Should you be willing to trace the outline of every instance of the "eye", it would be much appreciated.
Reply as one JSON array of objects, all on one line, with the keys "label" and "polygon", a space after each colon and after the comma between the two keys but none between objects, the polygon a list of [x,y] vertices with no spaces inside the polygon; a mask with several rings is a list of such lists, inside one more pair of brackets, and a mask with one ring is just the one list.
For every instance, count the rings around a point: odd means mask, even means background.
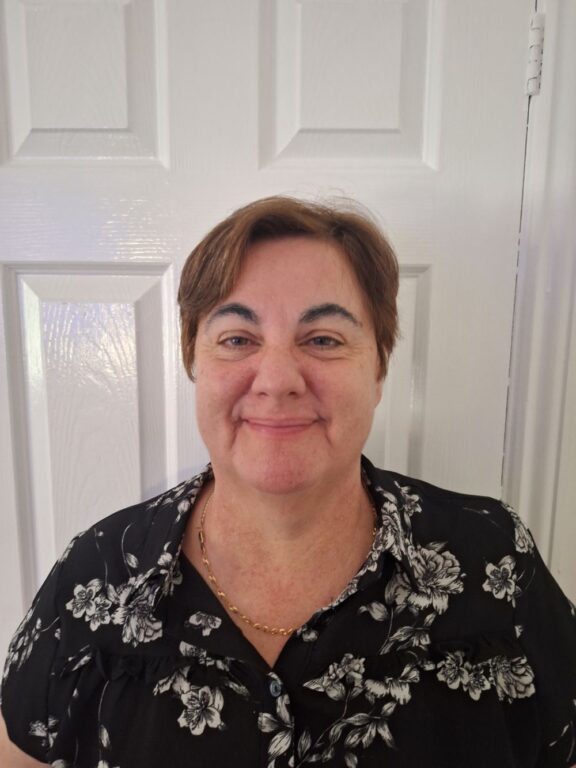
[{"label": "eye", "polygon": [[225,347],[235,348],[244,347],[251,343],[250,339],[237,335],[229,337],[220,340],[219,344]]},{"label": "eye", "polygon": [[307,343],[315,347],[324,348],[333,348],[341,346],[342,342],[330,336],[316,336],[309,339]]}]

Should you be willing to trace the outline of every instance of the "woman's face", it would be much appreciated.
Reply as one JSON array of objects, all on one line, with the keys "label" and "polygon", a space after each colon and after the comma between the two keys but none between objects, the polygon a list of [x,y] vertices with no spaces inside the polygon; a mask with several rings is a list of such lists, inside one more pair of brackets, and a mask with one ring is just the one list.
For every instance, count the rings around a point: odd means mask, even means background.
[{"label": "woman's face", "polygon": [[289,237],[255,244],[248,253],[237,284],[230,295],[200,320],[195,349],[197,417],[201,434],[208,449],[216,475],[263,492],[283,494],[321,487],[323,483],[336,481],[357,468],[362,447],[370,431],[374,410],[380,398],[382,381],[378,379],[378,356],[372,323],[352,269],[335,246],[309,238]]}]

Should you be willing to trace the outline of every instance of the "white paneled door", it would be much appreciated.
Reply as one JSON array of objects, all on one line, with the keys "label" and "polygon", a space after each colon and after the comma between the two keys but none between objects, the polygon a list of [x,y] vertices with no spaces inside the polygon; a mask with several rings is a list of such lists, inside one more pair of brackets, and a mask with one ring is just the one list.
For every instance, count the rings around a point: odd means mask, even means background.
[{"label": "white paneled door", "polygon": [[120,507],[138,501],[187,476],[207,459],[195,426],[193,385],[185,379],[178,362],[175,296],[180,267],[193,244],[219,219],[248,200],[275,193],[316,196],[352,196],[368,206],[379,218],[396,247],[402,267],[402,337],[367,450],[376,463],[458,489],[500,495],[528,99],[524,93],[531,0],[221,0],[0,0],[3,17],[3,73],[0,103],[0,249],[3,312],[0,317],[0,522],[0,644],[2,648],[41,579],[73,533]]}]

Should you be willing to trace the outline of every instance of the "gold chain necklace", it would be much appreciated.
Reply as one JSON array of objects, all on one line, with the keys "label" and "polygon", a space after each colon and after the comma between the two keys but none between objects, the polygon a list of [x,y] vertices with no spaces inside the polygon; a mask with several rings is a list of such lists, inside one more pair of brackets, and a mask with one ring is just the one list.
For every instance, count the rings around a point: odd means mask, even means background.
[{"label": "gold chain necklace", "polygon": [[[208,557],[205,537],[204,526],[207,508],[214,491],[211,491],[203,507],[198,534],[203,564],[206,568],[208,575],[208,579],[213,586],[218,597],[230,612],[236,615],[245,623],[255,629],[273,635],[288,637],[295,631],[295,627],[274,627],[255,621],[247,615],[242,612],[229,598],[225,592],[219,585],[214,574]],[[372,505],[374,518],[373,535],[373,541],[377,531],[377,515],[374,506]]]}]

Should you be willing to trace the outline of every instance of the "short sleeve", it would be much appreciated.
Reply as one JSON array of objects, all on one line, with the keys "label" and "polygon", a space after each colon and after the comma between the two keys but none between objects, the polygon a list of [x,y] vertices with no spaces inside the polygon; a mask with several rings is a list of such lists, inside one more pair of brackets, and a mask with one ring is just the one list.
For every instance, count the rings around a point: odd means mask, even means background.
[{"label": "short sleeve", "polygon": [[57,653],[60,636],[60,620],[56,606],[57,585],[62,562],[58,560],[34,599],[31,607],[16,631],[9,647],[3,672],[1,708],[10,740],[23,751],[39,760],[46,762],[48,752],[54,740],[57,718],[49,709],[49,693],[53,663]]},{"label": "short sleeve", "polygon": [[[525,528],[524,533],[516,536],[517,564],[516,630],[528,660],[534,672],[536,695],[542,734],[542,746],[536,768],[557,768],[576,765],[576,611],[548,570]],[[516,517],[516,531],[522,531],[522,525]]]}]

